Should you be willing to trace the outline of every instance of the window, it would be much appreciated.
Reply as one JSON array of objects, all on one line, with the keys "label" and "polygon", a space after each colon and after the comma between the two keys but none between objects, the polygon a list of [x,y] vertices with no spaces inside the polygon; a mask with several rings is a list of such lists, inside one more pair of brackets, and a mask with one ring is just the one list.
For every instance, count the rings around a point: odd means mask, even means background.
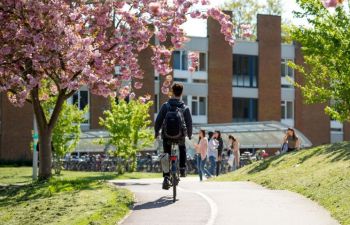
[{"label": "window", "polygon": [[174,78],[175,83],[176,82],[180,82],[185,83],[189,80],[188,79],[184,78]]},{"label": "window", "polygon": [[77,91],[73,96],[72,103],[76,105],[77,105],[80,110],[84,110],[85,107],[88,106],[89,99],[88,96],[88,91],[87,91],[79,90],[81,91]]},{"label": "window", "polygon": [[203,79],[193,79],[193,81],[192,79],[193,83],[200,83],[204,84],[207,83],[207,80]]},{"label": "window", "polygon": [[188,56],[187,51],[182,51],[181,54],[182,52],[181,60],[182,58],[181,63],[181,69],[184,70],[188,70]]},{"label": "window", "polygon": [[281,62],[281,76],[284,77],[288,76],[292,78],[294,77],[294,69],[293,69],[290,67],[288,65],[289,62],[294,62],[294,60],[292,59],[282,59]]},{"label": "window", "polygon": [[331,132],[342,132],[344,131],[340,128],[331,128]]},{"label": "window", "polygon": [[245,98],[233,98],[233,121],[236,122],[252,122],[257,121],[258,113],[258,101],[257,99]]},{"label": "window", "polygon": [[186,96],[182,96],[182,101],[186,104],[184,105],[188,105],[188,97]]},{"label": "window", "polygon": [[258,57],[256,56],[240,55],[234,55],[233,60],[233,86],[238,87],[248,87],[255,88],[259,85],[257,83],[258,69]]},{"label": "window", "polygon": [[[178,70],[188,70],[188,65],[189,67],[190,62],[188,59],[188,51],[173,51],[173,69]],[[207,71],[207,62],[206,53],[202,52],[200,52],[199,55],[199,65],[196,69],[196,71]]]},{"label": "window", "polygon": [[[89,92],[86,90],[79,90],[69,99],[72,99],[67,101],[72,103],[70,104],[75,104],[80,110],[84,110],[89,104]],[[85,119],[84,123],[86,124],[89,123],[89,113],[87,112],[86,116],[85,114]]]},{"label": "window", "polygon": [[206,65],[207,64],[206,61],[206,54],[204,53],[199,53],[199,71],[205,71],[207,70]]},{"label": "window", "polygon": [[173,54],[173,69],[175,69],[180,70],[181,68],[181,52],[179,51],[174,51]]},{"label": "window", "polygon": [[192,115],[197,116],[204,116],[208,113],[206,113],[207,109],[207,98],[205,97],[192,96]]},{"label": "window", "polygon": [[291,101],[281,101],[281,119],[294,119],[294,103]]}]

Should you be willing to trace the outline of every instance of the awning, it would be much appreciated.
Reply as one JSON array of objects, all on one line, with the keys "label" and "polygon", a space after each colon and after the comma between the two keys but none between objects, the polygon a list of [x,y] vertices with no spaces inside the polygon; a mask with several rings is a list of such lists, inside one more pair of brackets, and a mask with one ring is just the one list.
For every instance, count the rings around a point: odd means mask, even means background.
[{"label": "awning", "polygon": [[81,133],[80,140],[74,152],[82,152],[86,153],[93,152],[103,152],[112,149],[112,146],[104,145],[102,145],[99,143],[101,139],[105,140],[109,138],[109,134],[107,131],[103,130],[91,130],[87,131],[84,131]]},{"label": "awning", "polygon": [[[74,152],[81,153],[101,153],[106,152],[111,150],[115,150],[115,146],[111,145],[103,144],[101,142],[102,139],[105,143],[110,138],[108,132],[104,130],[87,130],[89,131],[84,131],[81,133],[80,140]],[[146,149],[142,149],[145,151],[153,151],[157,149],[158,149],[158,142],[155,142],[154,145]]]},{"label": "awning", "polygon": [[[199,130],[203,129],[208,132],[217,130],[221,132],[225,145],[229,144],[228,143],[228,136],[231,135],[235,137],[240,143],[240,148],[243,149],[271,149],[280,148],[282,144],[283,138],[288,128],[289,127],[279,122],[271,121],[266,122],[255,122],[237,123],[227,124],[205,125],[201,125],[195,126],[193,132],[195,136],[192,141],[189,141],[188,144],[195,143],[198,141],[197,135]],[[301,145],[303,148],[312,146],[312,144],[308,138],[299,131],[295,129],[297,135],[301,141]]]},{"label": "awning", "polygon": [[[235,137],[240,143],[240,149],[275,149],[281,147],[283,138],[288,128],[289,127],[279,122],[271,121],[267,122],[254,122],[238,123],[224,124],[202,125],[195,125],[193,129],[193,136],[192,140],[186,139],[186,145],[190,152],[194,152],[194,144],[198,142],[198,136],[199,130],[204,129],[206,132],[220,130],[224,141],[224,147],[227,147],[228,143],[228,136],[231,135]],[[109,135],[107,131],[99,130],[92,130],[83,132],[82,133],[80,141],[75,151],[76,152],[102,152],[115,149],[113,146],[101,145],[98,143],[100,139],[108,139]],[[299,131],[295,130],[297,135],[301,141],[301,145],[303,148],[312,146],[312,144],[308,138]],[[155,150],[161,150],[161,144],[157,140],[154,145],[144,150],[148,151]]]}]

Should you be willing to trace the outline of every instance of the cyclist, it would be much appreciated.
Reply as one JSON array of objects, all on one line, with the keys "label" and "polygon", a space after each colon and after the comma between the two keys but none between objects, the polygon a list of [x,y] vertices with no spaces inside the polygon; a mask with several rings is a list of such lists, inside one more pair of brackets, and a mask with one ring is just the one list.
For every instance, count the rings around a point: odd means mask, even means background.
[{"label": "cyclist", "polygon": [[[179,147],[180,159],[180,177],[186,177],[186,154],[185,137],[188,136],[191,140],[192,132],[192,118],[191,113],[189,109],[182,100],[183,85],[179,83],[174,83],[171,88],[172,92],[172,96],[167,102],[163,104],[157,117],[155,123],[155,137],[157,138],[161,129],[162,131],[163,147],[165,155],[165,160],[160,160],[163,162],[168,161],[171,150],[172,144],[176,143]],[[164,178],[162,188],[166,190],[170,188],[169,179],[170,174],[168,169],[170,165],[163,166],[162,162],[163,174]]]}]

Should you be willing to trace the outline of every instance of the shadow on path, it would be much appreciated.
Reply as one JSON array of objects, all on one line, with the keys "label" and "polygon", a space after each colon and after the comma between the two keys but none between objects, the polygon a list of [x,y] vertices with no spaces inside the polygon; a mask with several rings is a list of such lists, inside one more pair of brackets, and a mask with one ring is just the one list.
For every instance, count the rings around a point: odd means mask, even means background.
[{"label": "shadow on path", "polygon": [[122,187],[127,186],[147,186],[151,184],[144,183],[132,182],[134,183],[124,182],[113,182],[113,184],[119,186],[124,186]]},{"label": "shadow on path", "polygon": [[145,203],[140,205],[136,205],[133,209],[134,210],[139,210],[150,209],[166,207],[167,206],[173,204],[173,198],[171,197],[162,197],[154,201]]}]

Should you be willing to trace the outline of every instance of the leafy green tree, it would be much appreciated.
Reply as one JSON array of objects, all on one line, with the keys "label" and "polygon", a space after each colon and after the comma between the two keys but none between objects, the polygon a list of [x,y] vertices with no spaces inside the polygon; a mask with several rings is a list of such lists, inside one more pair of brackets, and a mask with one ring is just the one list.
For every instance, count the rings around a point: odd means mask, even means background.
[{"label": "leafy green tree", "polygon": [[116,150],[111,152],[117,157],[120,157],[124,159],[131,159],[131,170],[136,169],[136,152],[153,144],[154,140],[153,130],[150,128],[151,122],[149,114],[149,110],[153,103],[152,101],[144,102],[142,98],[138,99],[132,99],[128,102],[122,100],[117,103],[112,98],[110,102],[112,108],[104,112],[105,118],[100,118],[100,125],[104,127],[109,132],[110,138],[107,144],[111,144],[115,146]]},{"label": "leafy green tree", "polygon": [[235,26],[235,30],[234,30],[236,38],[240,39],[251,40],[255,40],[256,38],[257,20],[256,22],[257,14],[281,15],[282,9],[282,5],[281,0],[266,0],[265,2],[261,2],[254,0],[244,0],[246,1],[238,0],[233,0],[223,6],[224,9],[232,11],[232,16],[233,16],[232,20]]},{"label": "leafy green tree", "polygon": [[[56,124],[53,130],[52,141],[51,146],[52,144],[53,162],[54,160],[53,167],[54,165],[55,174],[60,174],[62,166],[61,159],[68,153],[73,151],[76,147],[80,139],[81,131],[81,123],[83,123],[85,119],[84,115],[88,111],[87,106],[84,110],[80,110],[76,105],[69,104],[65,102],[62,107],[62,112],[59,116]],[[45,114],[50,115],[54,107],[55,101],[53,98],[48,100],[43,104],[45,112]]]},{"label": "leafy green tree", "polygon": [[283,20],[281,25],[281,29],[282,33],[281,32],[282,43],[291,44],[293,43],[293,40],[291,34],[291,30],[293,27],[290,21],[286,20]]},{"label": "leafy green tree", "polygon": [[296,0],[303,11],[295,13],[296,17],[301,18],[306,18],[310,26],[300,27],[295,27],[292,31],[292,38],[300,43],[306,65],[291,65],[303,74],[304,78],[303,84],[296,84],[302,91],[305,99],[307,103],[324,103],[328,105],[325,109],[326,113],[336,120],[343,121],[350,121],[350,38],[350,20],[349,5],[341,4],[334,9],[328,9],[318,0]]}]

